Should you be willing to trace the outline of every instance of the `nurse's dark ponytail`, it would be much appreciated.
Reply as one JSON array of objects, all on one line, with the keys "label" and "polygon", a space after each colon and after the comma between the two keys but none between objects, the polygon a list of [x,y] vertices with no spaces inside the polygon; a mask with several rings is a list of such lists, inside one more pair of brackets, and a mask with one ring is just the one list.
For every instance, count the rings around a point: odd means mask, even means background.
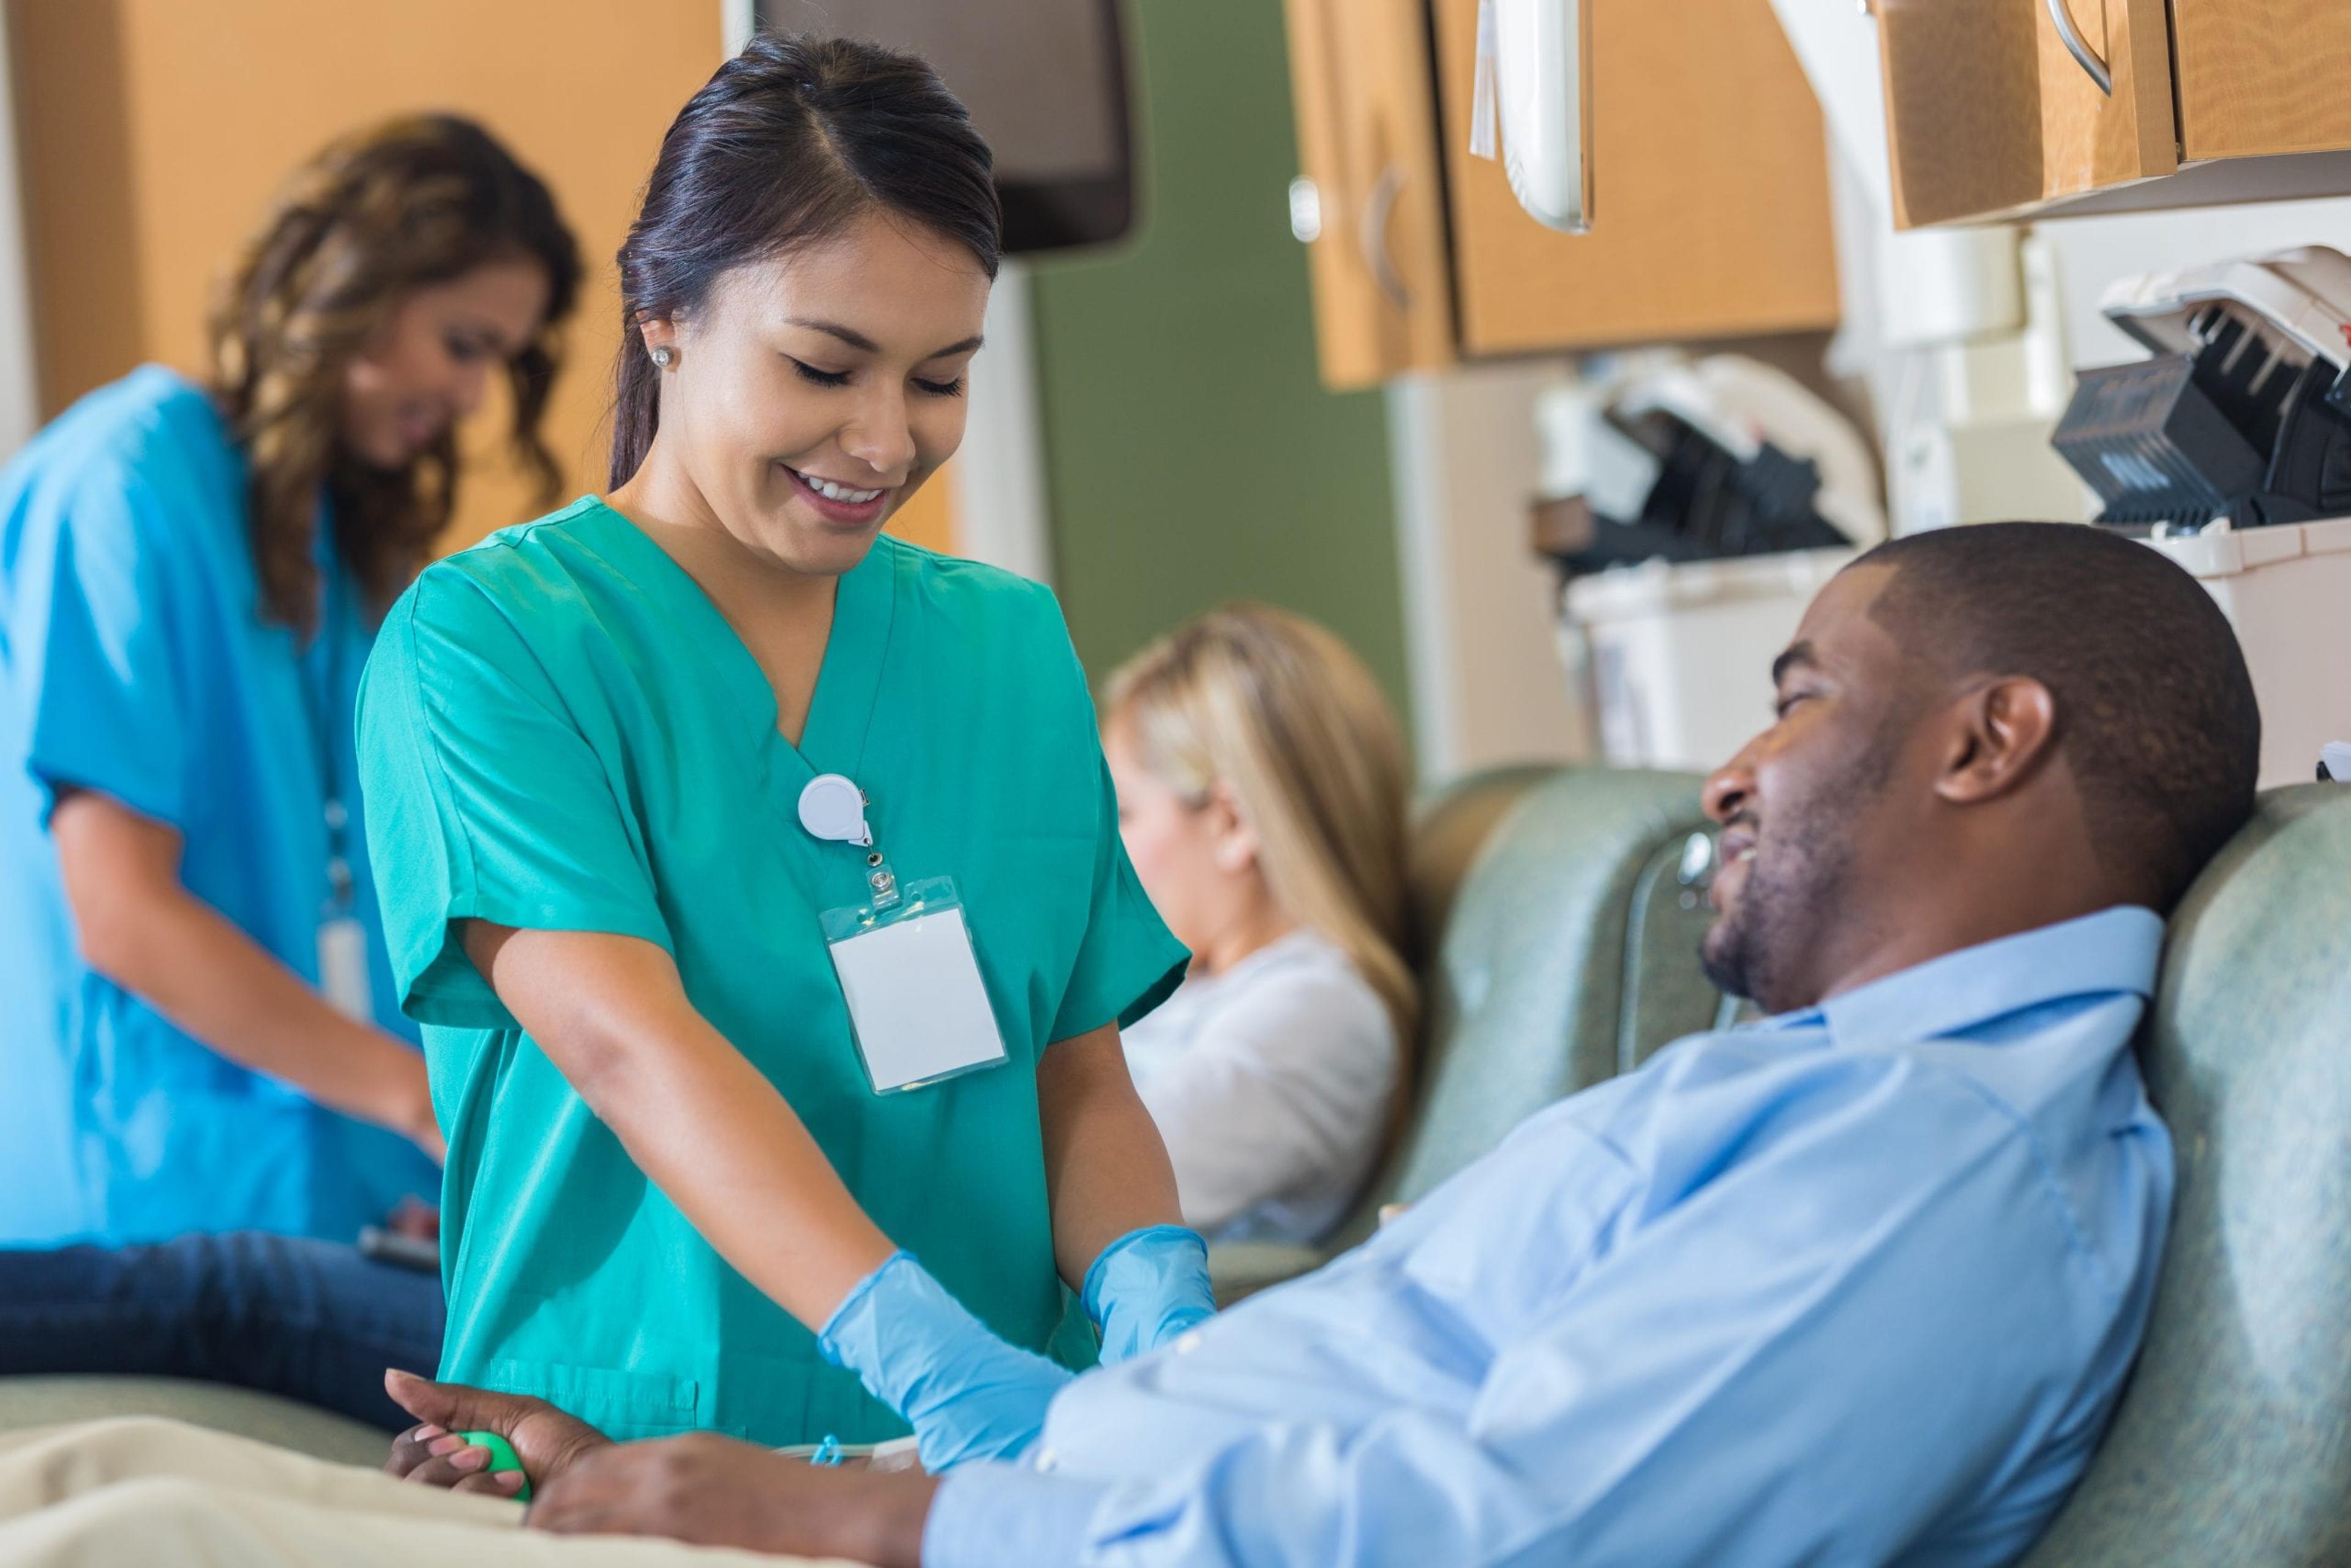
[{"label": "nurse's dark ponytail", "polygon": [[704,302],[719,276],[736,267],[777,256],[839,233],[861,214],[877,207],[921,224],[967,248],[992,278],[998,263],[1000,215],[989,151],[962,106],[924,61],[868,43],[801,35],[762,35],[722,68],[682,109],[664,138],[638,215],[619,255],[624,332],[617,363],[610,483],[616,488],[633,476],[653,443],[658,417],[658,379],[639,329],[643,320],[687,315]]}]

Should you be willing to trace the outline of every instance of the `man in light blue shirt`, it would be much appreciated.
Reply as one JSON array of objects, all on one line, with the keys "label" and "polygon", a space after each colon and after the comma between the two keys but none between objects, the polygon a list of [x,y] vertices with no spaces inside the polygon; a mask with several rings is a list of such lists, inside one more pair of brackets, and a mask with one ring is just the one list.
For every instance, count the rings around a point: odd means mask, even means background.
[{"label": "man in light blue shirt", "polygon": [[[957,1341],[964,1387],[918,1427],[929,1455],[956,1420],[1013,1437],[938,1476],[823,1471],[711,1436],[611,1447],[543,1407],[432,1385],[428,1419],[514,1435],[540,1491],[531,1522],[951,1568],[1066,1564],[2002,1564],[2022,1553],[2061,1505],[2102,1435],[2146,1322],[2172,1194],[2170,1141],[2145,1095],[2130,1043],[2154,987],[2165,911],[2252,810],[2259,719],[2235,638],[2203,591],[2158,554],[2092,528],[2008,524],[1915,537],[1872,553],[1824,589],[1777,668],[1778,721],[1708,782],[1708,810],[1723,827],[1708,969],[1776,1016],[1677,1043],[1642,1070],[1553,1105],[1364,1245],[1313,1275],[1251,1299],[1154,1354],[1054,1385]],[[935,1324],[894,1322],[908,1356],[928,1356]]]}]

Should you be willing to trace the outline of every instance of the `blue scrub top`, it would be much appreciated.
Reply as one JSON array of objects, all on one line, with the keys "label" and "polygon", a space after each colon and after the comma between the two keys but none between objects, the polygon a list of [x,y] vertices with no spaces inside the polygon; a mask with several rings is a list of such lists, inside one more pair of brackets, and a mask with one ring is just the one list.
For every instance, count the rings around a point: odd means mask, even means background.
[{"label": "blue scrub top", "polygon": [[263,622],[248,536],[246,460],[207,395],[176,373],[151,365],[89,395],[44,431],[0,473],[0,1244],[127,1243],[195,1230],[253,1228],[348,1239],[406,1196],[436,1194],[439,1174],[423,1153],[394,1134],[351,1121],[214,1052],[80,961],[47,821],[61,787],[95,789],[181,831],[183,884],[311,984],[319,983],[318,930],[329,891],[325,798],[332,786],[350,811],[355,915],[367,926],[376,1021],[403,1040],[416,1035],[399,1011],[366,859],[353,746],[356,688],[373,637],[373,620],[320,528],[326,593],[321,633],[306,649],[289,629]]}]

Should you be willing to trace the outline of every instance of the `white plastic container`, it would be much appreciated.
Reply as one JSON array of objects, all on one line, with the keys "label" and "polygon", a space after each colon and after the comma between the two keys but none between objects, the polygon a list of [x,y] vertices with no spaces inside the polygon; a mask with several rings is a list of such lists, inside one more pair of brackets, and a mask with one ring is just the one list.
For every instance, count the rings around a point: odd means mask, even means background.
[{"label": "white plastic container", "polygon": [[1572,580],[1564,591],[1562,638],[1570,669],[1587,664],[1604,756],[1612,765],[1709,770],[1722,764],[1771,721],[1771,664],[1793,638],[1805,609],[1818,590],[1858,552],[1841,549],[1676,564],[1652,561]]},{"label": "white plastic container", "polygon": [[2232,622],[2244,653],[2262,716],[2262,788],[2308,782],[2314,778],[2322,746],[2351,739],[2351,518],[2297,525],[2278,525],[2237,531],[2220,527],[2197,534],[2147,541],[2200,580]]}]

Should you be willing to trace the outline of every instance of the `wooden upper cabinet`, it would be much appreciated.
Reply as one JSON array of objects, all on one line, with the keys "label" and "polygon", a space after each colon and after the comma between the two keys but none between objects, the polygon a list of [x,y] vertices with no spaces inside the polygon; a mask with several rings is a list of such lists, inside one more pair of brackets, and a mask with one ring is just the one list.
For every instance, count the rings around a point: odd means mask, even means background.
[{"label": "wooden upper cabinet", "polygon": [[[1957,221],[2060,215],[2351,193],[2351,0],[1876,0],[1896,222],[1902,227]],[[2110,73],[2111,93],[2102,92],[2059,32],[2061,9],[2087,53]]]},{"label": "wooden upper cabinet", "polygon": [[1303,189],[1293,193],[1293,224],[1305,223],[1322,377],[1332,386],[1364,386],[1402,371],[1443,366],[1454,359],[1452,298],[1423,0],[1285,0]]},{"label": "wooden upper cabinet", "polygon": [[1468,154],[1478,0],[1436,0],[1434,7],[1461,350],[1470,356],[1771,333],[1833,327],[1840,314],[1823,125],[1817,100],[1767,0],[1592,0],[1593,223],[1587,235],[1567,235],[1540,226],[1518,206],[1499,162]]},{"label": "wooden upper cabinet", "polygon": [[2169,37],[2163,0],[2064,0],[2081,41],[2110,69],[2113,92],[2104,93],[2063,41],[2047,0],[1877,0],[1896,222],[1904,227],[2023,211],[2049,201],[2169,173],[2179,165],[2171,105]]},{"label": "wooden upper cabinet", "polygon": [[1320,196],[1320,234],[1309,248],[1324,381],[1345,387],[1472,357],[1814,329],[1835,324],[1839,308],[1823,128],[1817,102],[1766,0],[1593,0],[1594,209],[1591,233],[1570,236],[1543,228],[1519,207],[1499,162],[1468,156],[1478,0],[1286,0],[1301,164]]},{"label": "wooden upper cabinet", "polygon": [[2183,159],[2197,160],[2298,153],[2351,148],[2351,0],[2173,0],[2172,19],[2178,57],[2179,141]]}]

